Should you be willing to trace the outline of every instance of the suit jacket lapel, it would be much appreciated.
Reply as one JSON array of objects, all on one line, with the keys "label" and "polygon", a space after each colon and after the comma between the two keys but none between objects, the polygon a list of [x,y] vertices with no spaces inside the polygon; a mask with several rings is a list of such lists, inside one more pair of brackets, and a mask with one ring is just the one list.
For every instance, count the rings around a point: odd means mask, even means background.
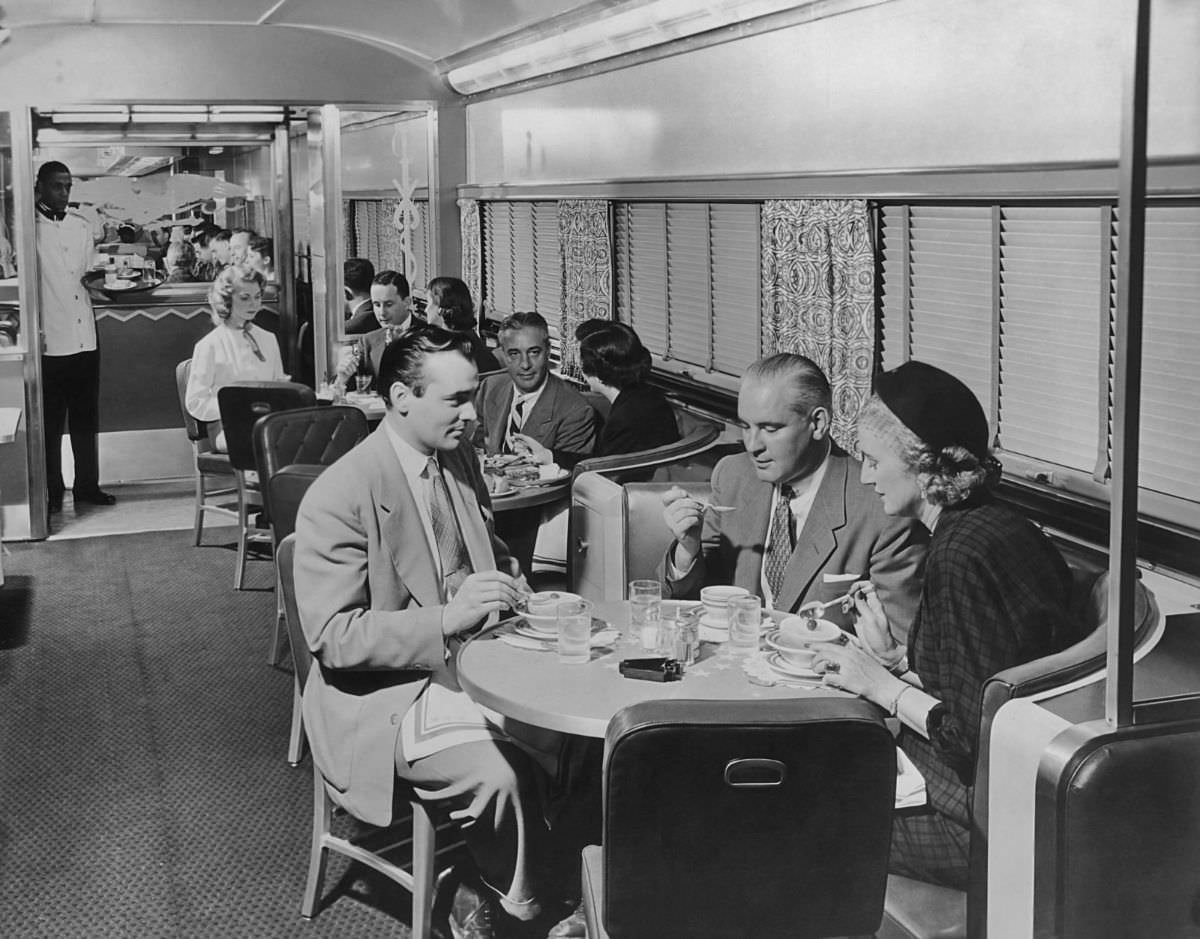
[{"label": "suit jacket lapel", "polygon": [[422,606],[438,606],[442,601],[437,569],[424,533],[414,496],[390,441],[382,428],[367,438],[377,449],[379,473],[374,486],[381,538],[389,553],[396,571],[413,598]]},{"label": "suit jacket lapel", "polygon": [[771,500],[773,488],[770,484],[758,480],[751,467],[745,484],[750,491],[744,503],[735,497],[735,504],[745,507],[732,514],[732,518],[722,517],[716,524],[734,526],[741,536],[734,539],[736,543],[755,545],[757,550],[739,552],[738,570],[734,572],[733,583],[757,594],[760,589],[764,559],[766,534],[768,530]]},{"label": "suit jacket lapel", "polygon": [[[534,438],[546,446],[550,446],[546,441],[547,436],[546,429],[556,410],[559,380],[553,375],[547,375],[545,386],[523,423],[522,433]],[[511,397],[509,401],[511,407]]]},{"label": "suit jacket lapel", "polygon": [[489,453],[502,453],[507,432],[515,387],[509,377],[506,375],[495,383],[495,390],[493,399],[495,410],[491,413],[495,415],[487,429]]},{"label": "suit jacket lapel", "polygon": [[792,610],[836,547],[835,532],[846,524],[845,492],[847,465],[845,460],[831,454],[822,480],[803,528],[799,534],[794,552],[785,570],[779,596],[775,598],[775,608],[781,610]]}]

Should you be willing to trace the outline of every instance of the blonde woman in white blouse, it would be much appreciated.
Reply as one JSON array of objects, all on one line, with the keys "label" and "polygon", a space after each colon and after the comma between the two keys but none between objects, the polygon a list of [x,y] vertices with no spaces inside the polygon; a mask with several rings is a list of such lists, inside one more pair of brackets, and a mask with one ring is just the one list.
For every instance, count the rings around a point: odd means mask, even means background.
[{"label": "blonde woman in white blouse", "polygon": [[224,452],[226,448],[224,434],[220,427],[220,415],[217,395],[219,388],[237,381],[287,380],[275,337],[251,322],[262,306],[263,274],[244,263],[224,267],[213,282],[208,295],[214,329],[195,344],[186,393],[186,406],[189,413],[199,421],[209,422],[209,436],[217,450]]}]

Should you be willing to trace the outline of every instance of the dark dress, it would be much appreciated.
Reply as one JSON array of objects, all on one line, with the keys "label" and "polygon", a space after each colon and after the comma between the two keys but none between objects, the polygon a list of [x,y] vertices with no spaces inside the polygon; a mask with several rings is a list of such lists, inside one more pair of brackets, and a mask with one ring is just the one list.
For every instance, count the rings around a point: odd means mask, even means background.
[{"label": "dark dress", "polygon": [[607,456],[641,451],[677,442],[680,436],[673,407],[659,390],[644,384],[637,384],[625,388],[617,395],[601,430],[593,456]]},{"label": "dark dress", "polygon": [[494,372],[500,370],[502,366],[484,340],[476,332],[472,331],[468,333],[471,343],[471,357],[476,366],[477,370],[480,374]]},{"label": "dark dress", "polygon": [[1069,610],[1072,579],[1068,567],[1050,540],[1024,517],[985,494],[970,504],[943,510],[930,539],[921,599],[909,637],[909,660],[925,691],[942,703],[930,713],[928,739],[904,725],[898,743],[925,777],[930,813],[895,817],[890,868],[894,872],[963,889],[967,882],[970,806],[980,719],[980,693],[983,683],[997,672],[1059,651],[1081,638],[1082,629]]}]

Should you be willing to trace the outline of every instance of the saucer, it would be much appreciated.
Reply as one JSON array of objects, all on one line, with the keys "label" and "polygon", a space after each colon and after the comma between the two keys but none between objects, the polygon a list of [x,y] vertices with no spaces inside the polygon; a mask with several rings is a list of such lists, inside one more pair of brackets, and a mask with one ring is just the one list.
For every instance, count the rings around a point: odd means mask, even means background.
[{"label": "saucer", "polygon": [[772,652],[765,655],[765,660],[769,667],[778,673],[788,677],[805,678],[821,680],[822,676],[811,668],[794,665],[784,660],[778,652]]},{"label": "saucer", "polygon": [[557,637],[557,628],[549,632],[536,628],[523,619],[514,623],[511,630],[516,634],[524,637],[549,642],[556,641]]}]

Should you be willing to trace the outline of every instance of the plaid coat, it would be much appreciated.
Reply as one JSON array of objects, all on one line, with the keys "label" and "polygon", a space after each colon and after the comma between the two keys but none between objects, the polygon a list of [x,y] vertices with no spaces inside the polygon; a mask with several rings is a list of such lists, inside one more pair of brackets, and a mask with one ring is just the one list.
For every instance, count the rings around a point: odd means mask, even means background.
[{"label": "plaid coat", "polygon": [[1023,516],[987,497],[968,506],[946,509],[938,520],[929,545],[922,596],[910,636],[909,659],[928,693],[943,703],[944,717],[930,741],[906,727],[899,743],[926,777],[930,807],[963,826],[970,826],[969,786],[973,783],[980,714],[980,694],[984,681],[999,671],[1059,651],[1079,639],[1080,629],[1069,610],[1072,579],[1067,565],[1049,539]]}]

